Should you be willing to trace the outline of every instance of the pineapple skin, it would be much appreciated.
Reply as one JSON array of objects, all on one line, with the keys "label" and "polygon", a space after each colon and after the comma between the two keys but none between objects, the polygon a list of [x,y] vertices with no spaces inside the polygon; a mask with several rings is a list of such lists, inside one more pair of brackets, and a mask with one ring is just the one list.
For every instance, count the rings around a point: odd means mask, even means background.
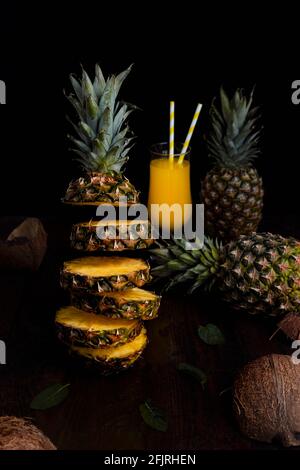
[{"label": "pineapple skin", "polygon": [[107,293],[101,296],[93,294],[79,294],[74,289],[71,293],[71,303],[76,307],[85,311],[92,312],[95,314],[100,314],[112,318],[122,318],[130,320],[134,320],[139,319],[145,321],[151,320],[157,317],[161,299],[157,294],[153,300],[127,301],[124,299],[118,299],[111,296]]},{"label": "pineapple skin", "polygon": [[[110,238],[108,237],[104,239],[97,237],[96,225],[86,225],[78,223],[72,226],[70,241],[71,239],[71,246],[74,250],[92,252],[135,250],[140,249],[146,249],[151,246],[155,241],[151,238],[142,238],[132,239],[134,238],[123,239],[118,226],[116,226],[116,238]],[[140,231],[147,230],[148,232],[148,226],[146,227],[142,224]],[[109,223],[107,228],[109,229]]]},{"label": "pineapple skin", "polygon": [[[122,328],[112,329],[108,331],[104,330],[100,331],[89,329],[78,328],[63,324],[56,321],[56,327],[58,339],[65,344],[72,346],[95,348],[100,348],[115,347],[130,341],[140,334],[143,325],[142,322],[136,322],[131,329]],[[82,312],[84,316],[86,312]]]},{"label": "pineapple skin", "polygon": [[118,206],[120,197],[127,197],[127,204],[135,204],[139,202],[139,193],[126,177],[120,173],[113,171],[106,173],[100,173],[102,172],[88,174],[75,180],[71,181],[62,202],[77,205],[86,205],[84,204],[97,205],[103,203],[110,203]]},{"label": "pineapple skin", "polygon": [[259,234],[255,233],[250,236],[241,236],[238,241],[232,242],[225,246],[217,275],[219,288],[225,301],[229,302],[233,308],[246,310],[251,314],[263,314],[273,316],[277,316],[292,312],[299,312],[300,300],[300,244],[297,240],[267,233]]},{"label": "pineapple skin", "polygon": [[261,220],[263,207],[263,182],[256,170],[252,167],[248,167],[232,169],[223,167],[214,167],[206,176],[202,184],[201,196],[205,207],[205,229],[206,233],[213,237],[218,237],[225,241],[235,240],[241,235],[248,235],[256,231]]},{"label": "pineapple skin", "polygon": [[101,276],[99,277],[83,275],[69,272],[62,267],[60,281],[61,287],[65,289],[77,289],[82,296],[85,292],[90,293],[120,290],[124,290],[135,287],[141,287],[151,280],[149,264],[145,269],[138,270],[126,275]]},{"label": "pineapple skin", "polygon": [[[140,334],[143,336],[143,343],[133,352],[129,355],[125,357],[115,358],[110,359],[93,357],[93,356],[89,354],[89,348],[76,348],[72,347],[69,349],[69,353],[73,356],[77,358],[79,362],[83,363],[86,367],[102,375],[108,375],[117,374],[121,372],[125,371],[134,365],[141,357],[148,343],[148,339],[147,334],[145,328],[143,328]],[[82,354],[84,349],[84,355]]]},{"label": "pineapple skin", "polygon": [[157,262],[158,266],[151,270],[151,274],[155,277],[168,279],[167,289],[173,287],[183,282],[188,282],[190,294],[203,285],[220,293],[220,297],[230,304],[232,308],[246,311],[251,314],[256,314],[274,316],[281,316],[288,313],[299,313],[300,299],[300,242],[293,238],[285,238],[279,235],[268,233],[254,233],[249,236],[244,236],[223,246],[216,241],[207,238],[203,248],[193,251],[185,251],[185,240],[175,240],[169,244],[169,248],[151,250],[152,256]]}]

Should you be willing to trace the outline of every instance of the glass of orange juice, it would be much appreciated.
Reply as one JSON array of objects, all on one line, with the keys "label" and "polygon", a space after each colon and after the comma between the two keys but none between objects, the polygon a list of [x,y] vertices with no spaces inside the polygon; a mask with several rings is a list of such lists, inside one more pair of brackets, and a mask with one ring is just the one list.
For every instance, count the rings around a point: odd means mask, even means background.
[{"label": "glass of orange juice", "polygon": [[158,143],[150,147],[151,156],[150,165],[150,182],[148,200],[148,207],[149,215],[153,224],[168,230],[169,225],[170,231],[181,230],[184,223],[188,222],[192,215],[192,201],[190,183],[190,159],[191,149],[188,148],[183,162],[179,164],[178,162],[183,144],[174,144],[174,159],[169,158],[169,143]]}]

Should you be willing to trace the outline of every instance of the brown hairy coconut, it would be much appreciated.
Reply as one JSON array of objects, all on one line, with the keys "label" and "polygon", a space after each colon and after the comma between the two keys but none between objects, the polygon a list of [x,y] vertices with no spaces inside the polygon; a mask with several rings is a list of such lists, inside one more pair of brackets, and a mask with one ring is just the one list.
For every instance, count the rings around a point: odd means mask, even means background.
[{"label": "brown hairy coconut", "polygon": [[300,446],[300,365],[294,364],[290,356],[274,354],[262,357],[246,365],[237,378],[234,385],[233,400],[233,407],[241,432],[252,439],[270,443],[276,438],[285,446]]},{"label": "brown hairy coconut", "polygon": [[18,418],[13,416],[2,416],[0,419],[0,450],[56,450],[56,448],[48,438],[35,426],[27,419]]}]

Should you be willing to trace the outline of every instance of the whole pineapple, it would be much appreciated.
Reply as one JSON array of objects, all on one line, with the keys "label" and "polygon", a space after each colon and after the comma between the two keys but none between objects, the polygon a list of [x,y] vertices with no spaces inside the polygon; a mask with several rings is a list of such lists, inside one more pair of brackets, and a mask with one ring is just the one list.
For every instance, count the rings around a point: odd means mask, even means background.
[{"label": "whole pineapple", "polygon": [[262,181],[252,163],[259,153],[258,144],[261,132],[257,122],[259,117],[257,108],[253,107],[253,91],[248,99],[244,94],[242,90],[238,89],[230,101],[222,87],[220,93],[220,110],[214,99],[210,112],[211,126],[207,141],[209,156],[215,165],[206,176],[202,184],[202,200],[205,206],[205,221],[207,233],[222,240],[229,241],[256,231],[262,215],[263,201],[263,188]]},{"label": "whole pineapple", "polygon": [[259,314],[280,315],[286,313],[298,313],[300,309],[300,242],[292,238],[287,238],[269,233],[253,233],[248,236],[241,236],[237,241],[232,241],[224,246],[218,242],[207,238],[202,248],[187,251],[187,242],[183,240],[173,240],[169,241],[166,248],[154,249],[150,251],[158,264],[150,273],[155,277],[168,279],[167,289],[185,281],[190,284],[190,293],[205,283],[209,287],[215,286],[220,292],[223,299],[229,302],[234,308],[247,310],[250,314]]},{"label": "whole pineapple", "polygon": [[95,76],[93,83],[84,69],[80,80],[71,75],[70,78],[74,92],[67,97],[75,109],[79,122],[71,123],[77,136],[68,136],[74,146],[73,150],[84,172],[83,176],[76,180],[71,182],[66,192],[64,202],[75,204],[90,204],[111,203],[118,205],[121,196],[126,197],[129,204],[138,202],[138,193],[134,187],[122,173],[122,169],[128,158],[128,154],[131,148],[132,137],[129,137],[129,128],[126,123],[127,118],[134,107],[116,100],[121,86],[130,71],[131,67],[116,76],[110,76],[106,81],[98,64],[95,68]]}]

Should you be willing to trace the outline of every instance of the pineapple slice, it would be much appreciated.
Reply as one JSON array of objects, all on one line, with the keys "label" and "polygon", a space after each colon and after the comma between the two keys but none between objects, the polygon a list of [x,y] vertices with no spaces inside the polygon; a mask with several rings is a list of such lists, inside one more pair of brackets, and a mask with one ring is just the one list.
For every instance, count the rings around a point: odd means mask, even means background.
[{"label": "pineapple slice", "polygon": [[146,329],[143,327],[140,333],[133,341],[114,347],[110,347],[103,349],[96,349],[72,346],[69,353],[73,353],[85,361],[87,365],[97,366],[102,373],[106,375],[114,372],[118,372],[126,369],[132,365],[140,357],[148,342]]},{"label": "pineapple slice", "polygon": [[58,332],[58,336],[60,340],[68,344],[79,346],[95,348],[101,348],[111,346],[116,346],[132,340],[139,334],[142,328],[142,323],[136,320],[130,321],[131,320],[119,319],[111,320],[110,318],[100,315],[95,315],[78,309],[72,306],[67,306],[57,311],[55,320]]},{"label": "pineapple slice", "polygon": [[113,318],[124,318],[130,320],[135,319],[146,320],[150,320],[156,317],[157,315],[160,303],[161,297],[152,292],[137,288],[133,288],[122,291],[106,292],[102,294],[98,293],[81,295],[74,291],[71,293],[71,303],[78,308],[87,311]]},{"label": "pineapple slice", "polygon": [[[83,251],[116,251],[131,250],[147,248],[152,245],[154,241],[151,237],[151,226],[148,220],[139,221],[135,220],[121,220],[101,221],[91,220],[93,221],[79,223],[73,225],[71,233],[71,248]],[[99,230],[101,231],[101,237],[98,236]]]},{"label": "pineapple slice", "polygon": [[145,260],[122,257],[85,257],[65,262],[61,272],[61,286],[64,288],[83,289],[87,292],[95,293],[116,290],[122,290],[134,287],[140,287],[151,280],[150,271],[150,266]]}]

